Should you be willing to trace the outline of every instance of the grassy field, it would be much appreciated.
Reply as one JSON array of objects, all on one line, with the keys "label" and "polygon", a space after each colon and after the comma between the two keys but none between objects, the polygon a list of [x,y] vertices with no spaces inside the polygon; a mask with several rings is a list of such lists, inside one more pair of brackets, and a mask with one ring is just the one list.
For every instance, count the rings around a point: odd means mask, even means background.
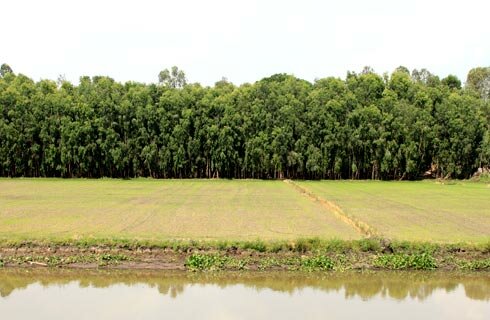
[{"label": "grassy field", "polygon": [[[258,239],[265,240],[292,240],[300,238],[343,239],[358,239],[365,236],[337,212],[339,211],[373,229],[379,237],[408,241],[469,242],[481,242],[490,240],[490,188],[489,184],[457,181],[450,184],[439,184],[433,181],[409,182],[350,181],[301,181],[287,184],[282,181],[237,180],[162,180],[142,179],[126,180],[104,179],[98,180],[76,179],[0,179],[0,239],[27,240],[125,239],[132,240],[215,240],[246,241]],[[304,194],[297,186],[309,192]]]},{"label": "grassy field", "polygon": [[308,237],[351,239],[361,238],[358,233],[319,205],[302,195],[293,188],[281,181],[231,180],[158,180],[145,179],[125,180],[102,179],[98,180],[72,179],[0,179],[0,238],[18,240],[26,239],[43,240],[56,240],[84,238],[169,240],[174,239],[219,240],[254,240],[259,238],[265,240],[281,240]]},{"label": "grassy field", "polygon": [[381,236],[399,240],[455,242],[460,241],[480,242],[490,240],[490,185],[485,183],[478,183],[459,181],[454,181],[444,184],[433,181],[405,182],[354,181],[302,181],[296,183],[321,198],[333,202],[342,209],[345,213],[366,223],[378,231]]}]

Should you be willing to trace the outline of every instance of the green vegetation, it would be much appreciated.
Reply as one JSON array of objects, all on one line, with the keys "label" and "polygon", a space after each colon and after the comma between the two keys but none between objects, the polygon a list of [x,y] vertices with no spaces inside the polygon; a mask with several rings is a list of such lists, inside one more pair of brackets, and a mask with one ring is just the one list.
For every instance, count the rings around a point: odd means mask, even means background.
[{"label": "green vegetation", "polygon": [[473,271],[482,270],[490,270],[490,258],[485,258],[487,259],[479,259],[471,261],[463,261],[465,260],[458,261],[459,267],[464,270],[469,270]]},{"label": "green vegetation", "polygon": [[264,250],[262,241],[320,237],[324,239],[355,239],[361,236],[355,230],[332,215],[318,204],[311,201],[286,184],[280,181],[236,180],[161,180],[146,179],[126,180],[105,179],[97,180],[75,179],[0,179],[0,239],[17,240],[76,241],[94,243],[106,240],[114,240],[123,244],[130,240],[155,241],[183,240],[188,241],[205,240],[228,241],[239,240],[260,250]]},{"label": "green vegetation", "polygon": [[311,271],[321,271],[332,270],[334,267],[334,262],[329,257],[325,256],[316,256],[312,257],[304,258],[301,262],[301,267],[306,270]]},{"label": "green vegetation", "polygon": [[0,176],[17,177],[73,177],[242,178],[415,179],[426,173],[439,177],[468,178],[480,167],[490,166],[490,102],[488,98],[489,68],[476,68],[469,72],[466,88],[461,88],[461,81],[452,75],[442,79],[425,70],[415,70],[410,74],[406,68],[398,68],[390,75],[380,76],[367,67],[360,74],[349,72],[345,80],[329,77],[311,83],[290,75],[277,74],[254,83],[237,86],[223,80],[210,87],[187,83],[184,73],[176,68],[159,73],[159,84],[119,83],[106,76],[81,77],[78,86],[62,80],[57,83],[48,79],[36,82],[24,75],[16,73],[5,63],[0,70]]},{"label": "green vegetation", "polygon": [[426,270],[431,270],[437,268],[436,262],[434,258],[431,254],[425,252],[420,254],[393,254],[381,255],[376,258],[373,264],[378,267],[395,270],[405,269]]},{"label": "green vegetation", "polygon": [[337,205],[343,213],[365,223],[377,231],[378,236],[395,240],[450,242],[487,242],[490,238],[490,188],[488,184],[468,181],[440,181],[396,182],[366,181],[302,181],[297,183],[319,197]]},{"label": "green vegetation", "polygon": [[199,254],[193,254],[188,258],[186,262],[186,266],[189,270],[194,271],[203,271],[205,270],[210,271],[223,269],[228,259],[225,257],[220,257],[219,255]]},{"label": "green vegetation", "polygon": [[130,261],[129,257],[123,254],[117,253],[91,254],[74,254],[65,256],[61,255],[42,253],[44,254],[28,255],[20,255],[8,256],[0,260],[0,268],[7,264],[18,266],[42,266],[53,267],[71,265],[75,264],[86,265],[94,264],[98,267],[104,267],[116,265],[124,261]]},{"label": "green vegetation", "polygon": [[[13,243],[27,241],[95,245],[102,243],[124,247],[155,244],[183,250],[213,241],[217,247],[240,246],[260,252],[278,251],[294,246],[294,251],[303,252],[324,246],[329,251],[344,252],[344,240],[357,239],[365,236],[334,213],[335,209],[302,194],[292,186],[281,181],[235,180],[158,180],[146,179],[124,180],[105,179],[97,180],[75,179],[0,179],[0,241]],[[431,181],[412,182],[334,181],[301,181],[295,183],[309,190],[319,198],[334,203],[344,213],[361,221],[377,232],[376,237],[394,240],[403,247],[403,240],[425,242],[431,241],[450,243],[465,242],[486,243],[490,236],[490,189],[487,184],[456,180],[450,185]],[[352,243],[364,251],[379,250],[379,242],[371,238]]]},{"label": "green vegetation", "polygon": [[[136,179],[132,180],[42,179],[25,178],[21,179],[0,179],[0,266],[56,266],[146,268],[186,269],[196,271],[241,270],[286,270],[317,271],[363,269],[407,269],[488,270],[490,255],[488,186],[485,182],[453,181],[449,184],[431,181],[411,182],[337,181],[296,182],[245,180],[168,180]],[[377,231],[376,237],[369,237],[351,221],[355,218]]]},{"label": "green vegetation", "polygon": [[[404,242],[400,243],[377,239],[343,241],[337,240],[302,239],[295,241],[285,241],[263,242],[265,247],[250,246],[251,242],[181,242],[180,246],[163,243],[154,244],[150,247],[136,242],[124,247],[110,246],[105,242],[89,246],[65,243],[61,244],[49,243],[45,244],[33,242],[27,243],[16,243],[14,247],[8,247],[5,243],[0,245],[0,253],[2,266],[30,266],[96,268],[143,268],[187,270],[194,271],[251,270],[327,271],[366,270],[379,269],[400,270],[404,269],[421,270],[430,270],[440,268],[447,270],[490,270],[490,252],[488,248],[490,244],[441,244]],[[296,246],[299,243],[310,243],[309,248]],[[277,250],[279,243],[282,249]]]}]

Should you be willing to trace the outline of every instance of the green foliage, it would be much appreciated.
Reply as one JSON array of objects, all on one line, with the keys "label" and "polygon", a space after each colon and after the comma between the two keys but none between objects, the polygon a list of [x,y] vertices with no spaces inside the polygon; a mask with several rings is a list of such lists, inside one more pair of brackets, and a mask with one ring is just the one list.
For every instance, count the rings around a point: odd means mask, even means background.
[{"label": "green foliage", "polygon": [[265,252],[267,248],[265,241],[259,240],[258,239],[254,241],[247,241],[240,244],[240,247],[243,249],[249,249],[254,250],[258,252]]},{"label": "green foliage", "polygon": [[444,86],[445,85],[451,89],[461,89],[461,81],[454,75],[448,75],[447,77],[442,79],[441,82]]},{"label": "green foliage", "polygon": [[265,270],[273,268],[282,266],[283,262],[282,260],[274,257],[265,257],[261,259],[260,259],[258,267],[259,270]]},{"label": "green foliage", "polygon": [[490,253],[490,241],[488,241],[484,243],[477,247],[484,253]]},{"label": "green foliage", "polygon": [[415,254],[424,253],[433,254],[437,250],[442,247],[434,243],[424,242],[399,241],[394,241],[389,244],[390,249],[395,253],[404,253]]},{"label": "green foliage", "polygon": [[379,239],[373,239],[370,238],[366,239],[362,239],[354,242],[354,246],[358,247],[360,251],[365,252],[379,252],[381,249],[381,240]]},{"label": "green foliage", "polygon": [[295,244],[295,248],[294,246],[295,251],[302,253],[310,252],[314,247],[316,248],[320,242],[320,240],[318,239],[298,239]]},{"label": "green foliage", "polygon": [[187,84],[184,73],[176,67],[159,73],[160,85],[129,82],[121,84],[108,77],[81,77],[79,85],[43,80],[36,82],[21,74],[15,75],[5,63],[0,71],[0,176],[19,177],[95,177],[215,178],[294,178],[317,179],[322,178],[385,179],[418,178],[431,168],[429,174],[440,177],[469,177],[480,166],[490,166],[489,146],[490,110],[488,99],[488,68],[475,68],[468,76],[467,89],[460,89],[460,81],[452,75],[440,81],[426,70],[415,71],[411,77],[406,68],[400,67],[389,77],[384,78],[367,68],[360,74],[350,73],[345,80],[330,78],[321,79],[312,84],[287,74],[277,74],[252,84],[237,87],[225,80],[217,82],[213,87],[203,87],[198,84]]},{"label": "green foliage", "polygon": [[329,252],[344,253],[348,251],[352,248],[352,243],[350,242],[338,239],[332,239],[334,240],[327,241],[323,246],[325,252]]},{"label": "green foliage", "polygon": [[395,270],[406,269],[427,270],[431,270],[437,268],[436,262],[433,256],[426,252],[418,254],[390,254],[377,256],[374,261],[374,265],[378,267],[390,269]]},{"label": "green foliage", "polygon": [[480,174],[480,175],[476,178],[473,180],[483,183],[488,183],[486,184],[490,183],[490,173],[486,173],[488,172]]},{"label": "green foliage", "polygon": [[13,73],[13,71],[9,65],[5,63],[3,63],[0,67],[0,77],[3,77],[10,73]]},{"label": "green foliage", "polygon": [[325,256],[315,256],[313,257],[307,257],[301,260],[301,265],[302,269],[309,271],[322,271],[331,270],[333,269],[335,264],[334,263],[329,257]]},{"label": "green foliage", "polygon": [[482,98],[486,100],[490,99],[490,67],[478,67],[470,70],[467,77],[466,83],[466,87],[470,90],[475,92]]},{"label": "green foliage", "polygon": [[220,256],[216,254],[193,254],[189,257],[188,257],[185,264],[188,269],[192,271],[215,271],[223,269],[228,258]]},{"label": "green foliage", "polygon": [[486,258],[488,259],[473,260],[469,261],[463,261],[465,260],[458,261],[458,265],[461,269],[466,270],[476,271],[483,270],[490,270],[490,258]]},{"label": "green foliage", "polygon": [[116,253],[114,254],[107,253],[105,254],[100,255],[99,260],[103,262],[114,262],[125,261],[129,259],[126,255]]},{"label": "green foliage", "polygon": [[267,247],[267,252],[276,253],[283,251],[287,251],[290,247],[287,242],[281,241],[272,241],[274,242],[270,242]]}]

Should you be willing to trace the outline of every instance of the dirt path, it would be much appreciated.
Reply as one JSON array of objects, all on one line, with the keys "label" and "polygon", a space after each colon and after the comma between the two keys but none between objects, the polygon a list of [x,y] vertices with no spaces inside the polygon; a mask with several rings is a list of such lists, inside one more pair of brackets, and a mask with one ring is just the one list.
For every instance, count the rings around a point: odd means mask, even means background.
[{"label": "dirt path", "polygon": [[306,196],[311,200],[319,203],[326,209],[330,212],[333,212],[337,218],[352,227],[358,232],[363,235],[369,237],[381,237],[380,233],[373,227],[362,221],[344,212],[338,205],[333,202],[324,199],[316,195],[306,188],[297,184],[293,181],[288,179],[282,181],[294,187],[298,191],[302,194]]}]

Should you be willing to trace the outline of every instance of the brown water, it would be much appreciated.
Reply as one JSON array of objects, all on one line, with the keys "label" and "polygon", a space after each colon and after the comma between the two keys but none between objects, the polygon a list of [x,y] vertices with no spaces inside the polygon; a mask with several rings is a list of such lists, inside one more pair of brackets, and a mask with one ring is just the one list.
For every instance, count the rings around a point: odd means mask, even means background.
[{"label": "brown water", "polygon": [[226,273],[216,274],[134,271],[90,271],[27,269],[0,269],[0,319],[411,319],[490,319],[490,273],[452,273],[394,272],[321,274],[301,273]]}]

